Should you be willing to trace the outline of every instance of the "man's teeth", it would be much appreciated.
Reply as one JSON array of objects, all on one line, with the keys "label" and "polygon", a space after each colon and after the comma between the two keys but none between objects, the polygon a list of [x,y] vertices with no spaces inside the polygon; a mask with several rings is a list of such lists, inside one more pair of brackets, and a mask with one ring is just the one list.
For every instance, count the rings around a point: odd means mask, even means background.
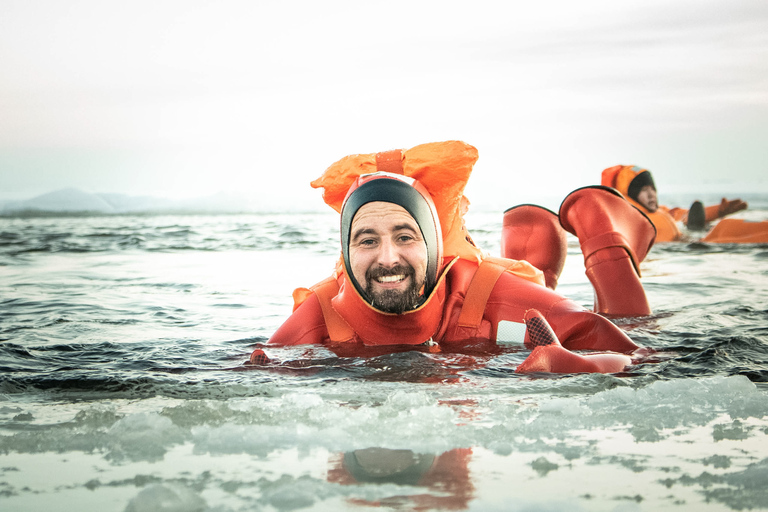
[{"label": "man's teeth", "polygon": [[382,283],[397,282],[402,280],[405,279],[405,275],[393,275],[391,276],[382,276],[377,278],[378,282]]}]

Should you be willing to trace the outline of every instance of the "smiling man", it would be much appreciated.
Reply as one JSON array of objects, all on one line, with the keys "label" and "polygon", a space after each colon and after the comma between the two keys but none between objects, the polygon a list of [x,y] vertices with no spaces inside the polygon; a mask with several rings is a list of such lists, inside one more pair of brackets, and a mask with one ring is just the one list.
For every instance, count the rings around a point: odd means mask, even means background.
[{"label": "smiling man", "polygon": [[341,234],[343,263],[350,271],[349,280],[361,297],[375,308],[385,313],[400,314],[416,309],[423,304],[436,284],[439,269],[442,243],[439,231],[439,219],[428,192],[414,180],[395,174],[379,172],[361,176],[349,190],[341,212]]},{"label": "smiling man", "polygon": [[[333,164],[312,186],[324,188],[323,199],[340,214],[341,255],[334,274],[311,287],[294,290],[294,312],[270,338],[269,345],[321,344],[342,355],[380,354],[384,350],[460,350],[465,347],[487,347],[524,345],[533,351],[517,371],[586,372],[617,372],[632,361],[628,356],[639,348],[627,335],[607,319],[546,288],[543,272],[524,261],[490,257],[474,245],[462,222],[468,203],[462,193],[477,157],[477,149],[457,140],[374,154],[352,155]],[[251,357],[252,364],[266,364],[270,359],[258,348]],[[611,353],[581,355],[571,350],[611,351]],[[555,240],[551,250],[562,250]]]},{"label": "smiling man", "polygon": [[371,305],[385,312],[399,314],[415,308],[420,304],[426,279],[427,247],[418,224],[402,206],[385,202],[373,202],[362,206],[355,215],[351,228],[352,235],[349,246],[349,256],[352,274],[364,290],[364,295]]}]

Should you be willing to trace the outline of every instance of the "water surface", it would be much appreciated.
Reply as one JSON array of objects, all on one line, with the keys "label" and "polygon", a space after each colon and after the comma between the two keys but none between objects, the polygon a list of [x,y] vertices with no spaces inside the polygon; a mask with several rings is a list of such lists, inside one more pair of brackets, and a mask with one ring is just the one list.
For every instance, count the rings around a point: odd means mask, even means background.
[{"label": "water surface", "polygon": [[[372,505],[399,510],[744,510],[768,507],[768,246],[719,246],[696,243],[657,244],[641,266],[654,315],[617,322],[637,343],[658,349],[660,357],[616,375],[519,376],[513,370],[528,353],[514,350],[492,355],[407,352],[364,359],[342,358],[323,348],[267,348],[270,357],[286,363],[268,371],[243,365],[251,351],[264,343],[290,312],[292,289],[313,284],[331,273],[338,254],[336,217],[332,214],[296,214],[0,218],[0,509],[5,510],[218,510],[362,510]],[[592,297],[576,239],[570,239],[568,260],[558,291],[591,308]],[[501,215],[481,213],[468,216],[468,225],[477,244],[498,255]],[[768,219],[768,210],[744,212]]]}]

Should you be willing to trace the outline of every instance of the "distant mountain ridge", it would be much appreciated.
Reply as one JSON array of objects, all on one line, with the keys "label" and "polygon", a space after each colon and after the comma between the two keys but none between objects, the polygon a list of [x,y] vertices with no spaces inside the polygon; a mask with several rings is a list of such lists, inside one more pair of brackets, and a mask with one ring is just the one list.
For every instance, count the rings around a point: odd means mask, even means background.
[{"label": "distant mountain ridge", "polygon": [[4,215],[46,213],[87,213],[110,214],[141,213],[241,213],[272,210],[261,197],[257,200],[225,192],[221,192],[200,198],[176,200],[146,196],[133,196],[115,193],[89,193],[76,188],[64,188],[26,200],[0,201],[0,214]]},{"label": "distant mountain ridge", "polygon": [[[314,190],[305,190],[288,199],[284,196],[266,190],[245,194],[221,192],[206,196],[189,199],[172,199],[149,196],[134,196],[117,193],[91,193],[75,188],[64,188],[25,200],[0,200],[0,216],[29,216],[111,214],[188,214],[297,212],[327,212],[327,208]],[[768,193],[763,192],[719,194],[707,191],[678,193],[673,191],[663,196],[664,205],[687,207],[697,198],[707,204],[717,204],[724,195],[741,198],[748,202],[750,209],[760,208],[768,210]],[[511,205],[525,202],[542,205],[556,212],[564,197],[552,194],[545,190],[539,194],[529,196],[522,202],[520,196],[512,200],[503,193],[473,201],[471,211],[481,212],[490,211],[503,211]]]}]

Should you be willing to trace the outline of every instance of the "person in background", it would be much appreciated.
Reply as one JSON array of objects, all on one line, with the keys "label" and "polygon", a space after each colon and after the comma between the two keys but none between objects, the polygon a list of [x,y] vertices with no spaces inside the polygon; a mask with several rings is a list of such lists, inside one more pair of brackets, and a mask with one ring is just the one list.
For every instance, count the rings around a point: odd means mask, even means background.
[{"label": "person in background", "polygon": [[[656,242],[667,242],[684,240],[685,236],[678,226],[679,221],[690,231],[705,231],[710,223],[747,208],[747,203],[739,199],[732,200],[722,199],[721,203],[705,207],[700,201],[695,201],[689,210],[682,208],[668,208],[658,204],[657,190],[651,172],[638,166],[617,165],[603,170],[601,177],[601,185],[614,188],[627,198],[629,202],[646,214],[657,229]],[[728,219],[728,222],[719,222],[712,231],[704,236],[700,241],[716,243],[762,243],[768,241],[768,223],[749,223],[739,219]]]},{"label": "person in background", "polygon": [[[510,208],[504,212],[501,246],[501,255],[506,258],[523,258],[544,272],[548,287],[555,289],[559,275],[563,268],[566,252],[552,250],[554,240],[559,237],[563,248],[567,231],[579,239],[587,275],[595,291],[595,312],[608,316],[619,317],[650,315],[651,311],[642,283],[640,265],[650,248],[645,246],[643,228],[650,224],[655,230],[651,243],[678,241],[684,237],[676,222],[683,221],[689,230],[702,230],[709,223],[747,208],[745,201],[723,199],[720,204],[706,207],[699,201],[694,202],[690,210],[678,208],[670,209],[659,205],[655,184],[650,172],[639,167],[618,165],[603,170],[601,185],[581,187],[567,196],[556,213],[537,205],[525,204]],[[768,222],[751,222],[741,219],[722,219],[699,241],[707,243],[768,243]],[[638,221],[637,216],[643,217],[646,222]]]},{"label": "person in background", "polygon": [[[323,198],[340,216],[341,256],[332,275],[311,287],[294,290],[294,311],[270,338],[268,345],[323,344],[338,354],[353,355],[402,350],[438,351],[522,342],[532,351],[516,372],[619,372],[632,362],[629,355],[645,351],[609,320],[548,289],[542,270],[523,260],[491,257],[475,246],[462,222],[468,203],[463,191],[478,155],[475,148],[458,140],[420,145],[410,149],[348,156],[331,165],[311,186],[324,189]],[[655,233],[652,224],[617,194],[609,192],[633,227],[630,244],[641,260],[652,244]],[[573,229],[594,240],[598,229],[613,229],[610,223],[581,222],[592,208],[589,192],[574,196],[567,209],[573,214]],[[553,254],[564,253],[564,237],[542,239],[537,233],[536,245],[543,242]],[[599,240],[591,245],[596,258],[616,245],[609,239],[602,248]],[[269,364],[269,359],[260,348],[251,355],[252,364]],[[530,239],[521,236],[514,242],[525,247]],[[611,280],[611,274],[597,272],[598,279]],[[596,354],[579,354],[574,350],[600,351]],[[651,313],[645,301],[640,314]]]}]

